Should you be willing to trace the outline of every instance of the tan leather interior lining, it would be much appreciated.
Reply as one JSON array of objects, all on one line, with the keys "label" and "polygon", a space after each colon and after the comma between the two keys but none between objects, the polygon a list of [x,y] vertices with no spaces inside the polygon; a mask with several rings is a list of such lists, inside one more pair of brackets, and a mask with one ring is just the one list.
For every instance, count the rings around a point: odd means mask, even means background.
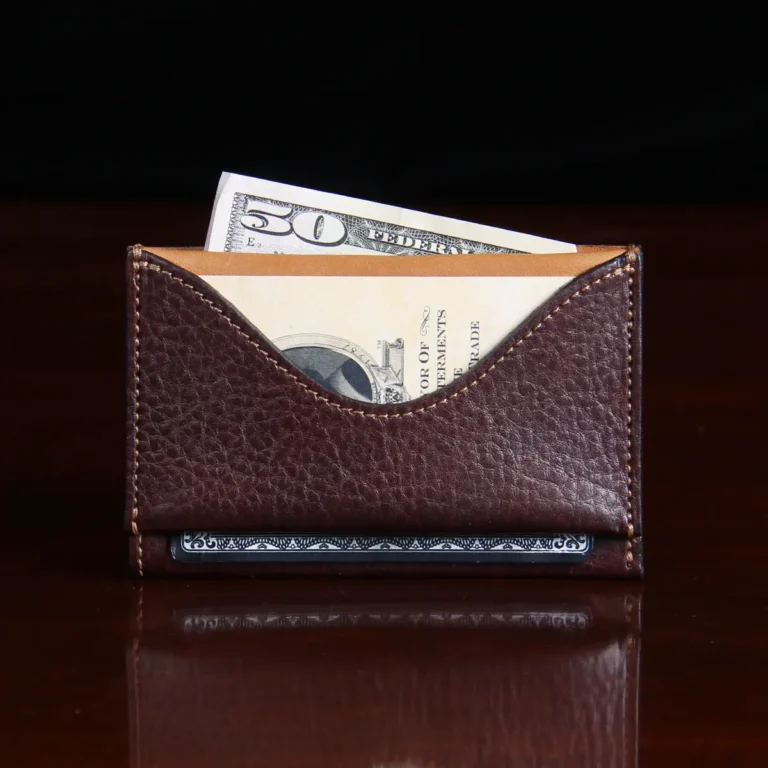
[{"label": "tan leather interior lining", "polygon": [[399,256],[375,255],[314,254],[306,255],[214,252],[180,248],[153,248],[145,250],[197,275],[278,275],[333,276],[551,276],[576,276],[626,253],[627,247],[596,247],[570,253],[552,254],[492,254]]},{"label": "tan leather interior lining", "polygon": [[576,247],[578,252],[599,251],[614,250],[621,246],[603,245],[577,245]]}]

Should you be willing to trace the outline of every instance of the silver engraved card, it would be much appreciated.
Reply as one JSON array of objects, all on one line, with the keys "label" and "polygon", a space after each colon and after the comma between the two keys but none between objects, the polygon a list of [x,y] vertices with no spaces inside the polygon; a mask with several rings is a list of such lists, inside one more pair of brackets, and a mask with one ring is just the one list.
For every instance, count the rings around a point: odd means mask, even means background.
[{"label": "silver engraved card", "polygon": [[191,563],[245,563],[304,562],[353,563],[378,562],[401,563],[574,563],[586,559],[592,547],[592,537],[584,534],[526,535],[465,535],[445,534],[396,536],[384,535],[341,535],[244,532],[234,533],[188,531],[171,537],[171,553],[177,561]]}]

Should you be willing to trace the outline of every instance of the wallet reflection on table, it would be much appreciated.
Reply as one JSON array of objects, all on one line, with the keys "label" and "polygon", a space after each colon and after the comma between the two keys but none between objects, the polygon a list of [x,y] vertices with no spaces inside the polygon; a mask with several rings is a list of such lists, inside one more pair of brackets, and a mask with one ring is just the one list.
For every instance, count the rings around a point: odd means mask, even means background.
[{"label": "wallet reflection on table", "polygon": [[369,583],[148,582],[136,587],[131,638],[127,652],[132,768],[181,765],[392,768],[535,766],[636,766],[639,645],[641,594],[635,585],[582,583],[563,584],[490,582],[403,582]]}]

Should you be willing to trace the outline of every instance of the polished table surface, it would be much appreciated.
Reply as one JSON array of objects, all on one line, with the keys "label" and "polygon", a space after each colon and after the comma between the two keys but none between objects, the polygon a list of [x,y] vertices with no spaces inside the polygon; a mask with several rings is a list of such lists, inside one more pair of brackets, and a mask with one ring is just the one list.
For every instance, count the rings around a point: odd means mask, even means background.
[{"label": "polished table surface", "polygon": [[124,308],[123,257],[126,245],[200,245],[209,210],[193,205],[1,204],[0,241],[4,279],[3,432],[2,681],[0,685],[0,755],[7,766],[131,766],[200,765],[373,766],[738,765],[768,765],[768,452],[766,448],[768,209],[713,207],[470,207],[439,212],[581,243],[642,243],[646,254],[645,485],[646,580],[641,584],[580,582],[258,581],[136,581],[127,572],[122,516]]}]

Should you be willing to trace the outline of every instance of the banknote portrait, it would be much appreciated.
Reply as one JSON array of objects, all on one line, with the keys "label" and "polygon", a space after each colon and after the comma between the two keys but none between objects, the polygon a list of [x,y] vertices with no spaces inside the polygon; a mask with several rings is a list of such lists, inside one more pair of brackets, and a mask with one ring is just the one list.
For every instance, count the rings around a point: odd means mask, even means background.
[{"label": "banknote portrait", "polygon": [[404,342],[401,338],[392,343],[380,340],[378,344],[381,355],[380,363],[369,353],[349,340],[319,333],[307,333],[280,337],[272,341],[286,358],[310,378],[328,390],[345,397],[373,403],[396,403],[409,399],[403,381]]}]

